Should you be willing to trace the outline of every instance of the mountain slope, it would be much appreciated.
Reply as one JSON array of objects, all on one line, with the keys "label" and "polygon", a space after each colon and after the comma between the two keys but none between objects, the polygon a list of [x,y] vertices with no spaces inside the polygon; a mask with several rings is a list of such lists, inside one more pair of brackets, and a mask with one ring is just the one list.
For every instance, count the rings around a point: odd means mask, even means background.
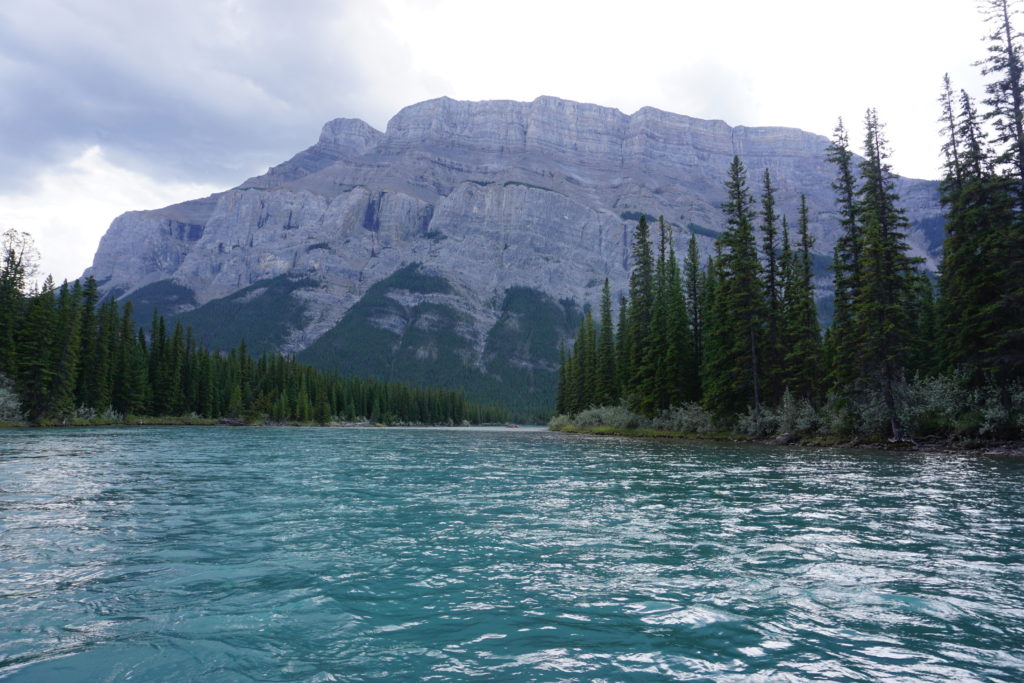
[{"label": "mountain slope", "polygon": [[[800,193],[807,193],[817,252],[827,258],[836,239],[831,167],[824,158],[827,139],[794,129],[734,127],[646,108],[628,116],[614,109],[544,97],[531,102],[459,102],[444,98],[406,107],[390,121],[384,134],[357,120],[337,119],[326,124],[316,145],[229,191],[155,211],[128,213],[113,221],[89,270],[107,295],[132,299],[191,321],[200,339],[218,345],[237,330],[264,347],[297,353],[318,365],[412,381],[464,383],[487,395],[541,401],[550,394],[559,338],[570,335],[581,305],[595,305],[606,276],[615,294],[626,291],[632,226],[641,213],[667,217],[678,253],[695,233],[705,254],[724,225],[719,208],[728,164],[737,153],[750,171],[752,187],[767,166],[779,191],[778,209],[794,222]],[[909,240],[916,254],[936,266],[943,226],[935,182],[901,179],[898,186],[913,226]],[[511,330],[530,329],[525,338],[505,340]],[[817,282],[826,296],[827,276]],[[239,322],[225,326],[229,313]]]}]

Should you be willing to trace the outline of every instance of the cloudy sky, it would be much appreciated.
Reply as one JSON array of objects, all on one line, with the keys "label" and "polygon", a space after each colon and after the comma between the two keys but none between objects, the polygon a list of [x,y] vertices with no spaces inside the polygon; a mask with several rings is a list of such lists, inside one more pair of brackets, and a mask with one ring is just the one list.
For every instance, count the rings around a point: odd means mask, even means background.
[{"label": "cloudy sky", "polygon": [[381,130],[401,107],[430,98],[531,100],[544,94],[610,106],[629,114],[644,106],[747,126],[786,125],[828,135],[841,115],[857,141],[864,109],[874,105],[887,126],[896,172],[915,177],[939,177],[937,99],[943,74],[949,72],[956,86],[980,96],[984,82],[972,63],[984,55],[984,25],[971,0],[729,0],[540,1],[428,0],[34,0],[0,3],[0,228],[29,231],[43,255],[42,269],[59,279],[76,277],[90,264],[99,240],[112,219],[126,210],[154,208],[228,188],[314,143],[323,122],[339,116],[360,118]]}]

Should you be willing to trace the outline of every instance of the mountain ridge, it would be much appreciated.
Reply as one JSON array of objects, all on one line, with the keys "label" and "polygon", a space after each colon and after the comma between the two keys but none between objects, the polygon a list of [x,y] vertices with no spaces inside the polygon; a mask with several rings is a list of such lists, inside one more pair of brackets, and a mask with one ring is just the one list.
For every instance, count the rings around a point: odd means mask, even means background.
[{"label": "mountain ridge", "polygon": [[[358,119],[328,120],[314,145],[230,190],[157,210],[127,213],[114,220],[86,274],[95,276],[104,295],[131,299],[147,292],[176,292],[165,305],[145,299],[168,314],[183,315],[280,276],[304,283],[286,294],[305,315],[290,318],[278,351],[300,354],[341,323],[372,287],[413,264],[425,276],[442,278],[452,287],[439,308],[389,308],[389,315],[412,316],[406,323],[428,328],[440,319],[458,328],[465,367],[484,375],[509,377],[484,357],[511,288],[531,288],[562,338],[571,337],[580,306],[596,304],[605,277],[616,294],[626,291],[632,227],[640,214],[663,215],[670,224],[674,246],[681,255],[692,233],[706,255],[724,224],[720,209],[728,164],[737,153],[748,169],[752,192],[758,195],[762,170],[769,167],[778,191],[777,210],[795,220],[800,193],[807,193],[817,254],[829,256],[838,224],[830,185],[834,171],[823,156],[829,139],[793,128],[734,126],[644,107],[630,116],[611,108],[544,96],[527,103],[504,100],[466,102],[441,97],[402,108],[381,132]],[[900,178],[896,183],[912,223],[909,242],[934,270],[941,247],[942,214],[935,182]],[[554,346],[531,362],[518,361],[543,373],[558,360]],[[416,352],[393,340],[396,366],[412,368]],[[828,277],[818,278],[819,292],[827,294]],[[362,350],[338,348],[334,352],[361,355]],[[406,296],[397,288],[377,297]],[[289,307],[277,301],[267,311]]]}]

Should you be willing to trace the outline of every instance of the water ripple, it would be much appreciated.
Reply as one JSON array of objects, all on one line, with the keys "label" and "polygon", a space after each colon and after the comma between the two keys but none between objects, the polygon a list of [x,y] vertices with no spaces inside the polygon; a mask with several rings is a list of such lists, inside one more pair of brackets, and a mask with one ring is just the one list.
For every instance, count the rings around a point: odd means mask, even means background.
[{"label": "water ripple", "polygon": [[0,675],[13,680],[213,680],[336,681],[375,679],[601,680],[1022,680],[1024,674],[1024,462],[986,458],[707,446],[575,437],[527,431],[143,428],[7,431],[0,442]]}]

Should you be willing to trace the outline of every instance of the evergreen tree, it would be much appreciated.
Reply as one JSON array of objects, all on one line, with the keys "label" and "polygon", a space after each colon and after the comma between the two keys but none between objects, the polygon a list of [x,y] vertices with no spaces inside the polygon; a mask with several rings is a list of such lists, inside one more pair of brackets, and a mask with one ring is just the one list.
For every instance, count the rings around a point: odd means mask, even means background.
[{"label": "evergreen tree", "polygon": [[[744,412],[748,406],[752,408],[755,423],[759,425],[761,417],[761,371],[760,364],[764,333],[765,308],[760,265],[758,260],[752,225],[752,199],[747,188],[745,170],[737,155],[733,160],[726,185],[728,200],[723,206],[728,226],[718,241],[723,247],[716,261],[714,305],[717,309],[709,318],[708,325],[713,327],[705,342],[705,354],[709,361],[705,363],[704,399],[708,408],[721,418]],[[715,344],[714,352],[708,347]]]},{"label": "evergreen tree", "polygon": [[133,331],[133,304],[129,301],[125,303],[122,320],[118,373],[114,395],[114,409],[125,415],[141,414],[145,408],[147,373],[144,348],[140,347],[136,336]]},{"label": "evergreen tree", "polygon": [[53,346],[53,385],[50,390],[51,398],[50,410],[53,414],[67,416],[75,411],[75,392],[79,371],[80,325],[81,321],[80,304],[81,298],[79,289],[72,290],[66,280],[60,288],[56,304],[56,335]]},{"label": "evergreen tree", "polygon": [[650,336],[645,350],[644,361],[651,370],[647,385],[640,388],[640,401],[636,404],[640,410],[649,415],[668,407],[673,380],[674,369],[669,364],[679,359],[669,358],[669,311],[668,307],[669,291],[669,280],[667,256],[668,242],[668,230],[663,217],[659,217],[659,237],[658,256],[655,267],[654,290]]},{"label": "evergreen tree", "polygon": [[[983,10],[993,30],[989,36],[988,57],[981,62],[984,75],[994,77],[986,86],[987,97],[984,102],[989,108],[984,117],[994,129],[995,164],[1003,173],[1013,204],[1011,219],[1001,226],[993,255],[999,261],[998,278],[1001,291],[992,311],[998,329],[993,331],[988,342],[989,350],[987,362],[993,366],[992,375],[1005,388],[1014,380],[1024,379],[1024,253],[1024,66],[1021,55],[1020,36],[1013,22],[1017,12],[1010,0],[985,0]],[[1006,393],[1004,403],[1010,403]]]},{"label": "evergreen tree", "polygon": [[[685,275],[684,279],[689,321],[690,319],[695,367],[700,368],[703,362],[703,321],[704,317],[703,298],[704,277],[701,272],[696,239],[696,235],[691,233],[687,254],[684,264]],[[697,398],[701,395],[698,377]]]},{"label": "evergreen tree", "polygon": [[854,303],[854,318],[857,328],[857,357],[861,370],[860,385],[866,392],[880,392],[893,438],[902,439],[902,427],[899,423],[897,408],[897,386],[903,379],[910,343],[908,332],[911,327],[909,307],[913,299],[914,264],[919,261],[908,256],[909,248],[905,240],[905,231],[908,225],[904,212],[897,206],[898,196],[895,190],[895,181],[888,163],[888,149],[876,111],[870,108],[865,119],[865,158],[860,165],[862,184],[858,191],[857,215],[863,226],[862,282]]},{"label": "evergreen tree", "polygon": [[47,277],[39,294],[31,298],[16,339],[17,357],[17,377],[16,390],[21,399],[23,411],[30,421],[37,421],[53,412],[52,391],[56,371],[54,365],[54,350],[57,325],[56,302],[52,278]]},{"label": "evergreen tree", "polygon": [[618,395],[620,399],[624,399],[629,389],[629,379],[633,373],[632,359],[633,355],[633,341],[629,322],[630,318],[628,301],[625,296],[620,295],[616,352],[616,376],[618,388]]},{"label": "evergreen tree", "polygon": [[995,77],[986,87],[987,98],[983,102],[990,107],[985,116],[995,130],[995,144],[1001,148],[994,161],[1004,168],[1013,179],[1013,184],[1018,210],[1024,210],[1024,66],[1022,62],[1019,42],[1020,37],[1013,24],[1014,9],[1010,0],[985,0],[983,6],[986,21],[994,27],[988,37],[989,45],[989,56],[980,63],[983,75]]},{"label": "evergreen tree", "polygon": [[793,395],[813,401],[817,399],[819,391],[821,360],[821,340],[813,289],[811,254],[813,240],[809,232],[809,214],[805,196],[802,195],[799,218],[799,240],[797,253],[793,253],[790,248],[787,229],[784,222],[783,257],[784,277],[783,324],[782,339],[785,352],[783,362],[784,368],[783,383]]},{"label": "evergreen tree", "polygon": [[596,404],[601,405],[614,405],[618,399],[618,389],[616,375],[615,333],[612,316],[609,280],[605,278],[602,293],[600,308],[600,330],[597,351],[597,370],[598,374]]},{"label": "evergreen tree", "polygon": [[555,410],[555,415],[564,415],[569,414],[567,367],[568,358],[566,352],[564,339],[560,341],[559,352],[559,375],[556,389]]},{"label": "evergreen tree", "polygon": [[764,401],[775,404],[782,397],[783,383],[783,352],[781,335],[782,317],[782,296],[777,252],[779,247],[778,238],[778,217],[775,210],[775,190],[772,184],[769,170],[765,168],[764,172],[761,198],[763,278],[766,301],[765,312],[765,337],[763,341],[762,362],[764,382]]},{"label": "evergreen tree", "polygon": [[94,402],[96,389],[100,381],[99,373],[103,368],[98,357],[99,330],[97,308],[99,301],[98,286],[94,278],[90,276],[85,282],[82,295],[80,331],[81,338],[79,356],[82,367],[82,371],[78,377],[76,395],[78,405],[95,407]]},{"label": "evergreen tree", "polygon": [[654,298],[655,270],[648,225],[645,216],[641,216],[634,233],[632,252],[633,267],[629,279],[628,333],[631,359],[628,366],[631,373],[626,379],[624,395],[634,409],[645,414],[653,414],[652,390],[655,380],[656,367],[653,363],[653,357],[649,352],[652,344],[656,343],[656,334],[653,325],[655,303]]},{"label": "evergreen tree", "polygon": [[971,385],[979,386],[989,380],[1005,381],[1020,374],[1013,369],[1014,328],[1021,325],[1019,312],[1013,310],[1011,272],[1007,263],[1020,256],[1010,253],[1007,237],[1015,220],[1010,182],[995,172],[985,135],[972,100],[966,93],[961,93],[959,112],[954,111],[947,76],[942,101],[943,108],[945,172],[941,187],[941,199],[946,211],[946,236],[941,267],[939,317],[943,340],[942,365],[947,368],[959,367],[965,370]]},{"label": "evergreen tree", "polygon": [[849,147],[848,136],[840,118],[827,153],[827,159],[836,166],[837,176],[833,184],[840,216],[840,233],[835,246],[832,266],[834,279],[834,308],[833,321],[829,337],[830,357],[833,362],[829,365],[828,383],[839,388],[851,386],[860,376],[855,347],[858,333],[854,317],[854,302],[858,298],[862,281],[861,266],[862,235],[857,213],[856,183],[853,165],[853,154]]},{"label": "evergreen tree", "polygon": [[699,375],[693,343],[693,335],[680,271],[674,249],[670,243],[666,269],[667,276],[665,302],[667,313],[667,325],[664,362],[667,377],[666,400],[664,408],[698,400],[700,396],[700,386]]},{"label": "evergreen tree", "polygon": [[31,238],[27,233],[20,233],[14,230],[7,230],[0,238],[0,257],[2,261],[0,268],[0,374],[13,378],[17,374],[18,364],[16,345],[17,329],[24,313],[27,278],[34,274],[36,254]]}]

